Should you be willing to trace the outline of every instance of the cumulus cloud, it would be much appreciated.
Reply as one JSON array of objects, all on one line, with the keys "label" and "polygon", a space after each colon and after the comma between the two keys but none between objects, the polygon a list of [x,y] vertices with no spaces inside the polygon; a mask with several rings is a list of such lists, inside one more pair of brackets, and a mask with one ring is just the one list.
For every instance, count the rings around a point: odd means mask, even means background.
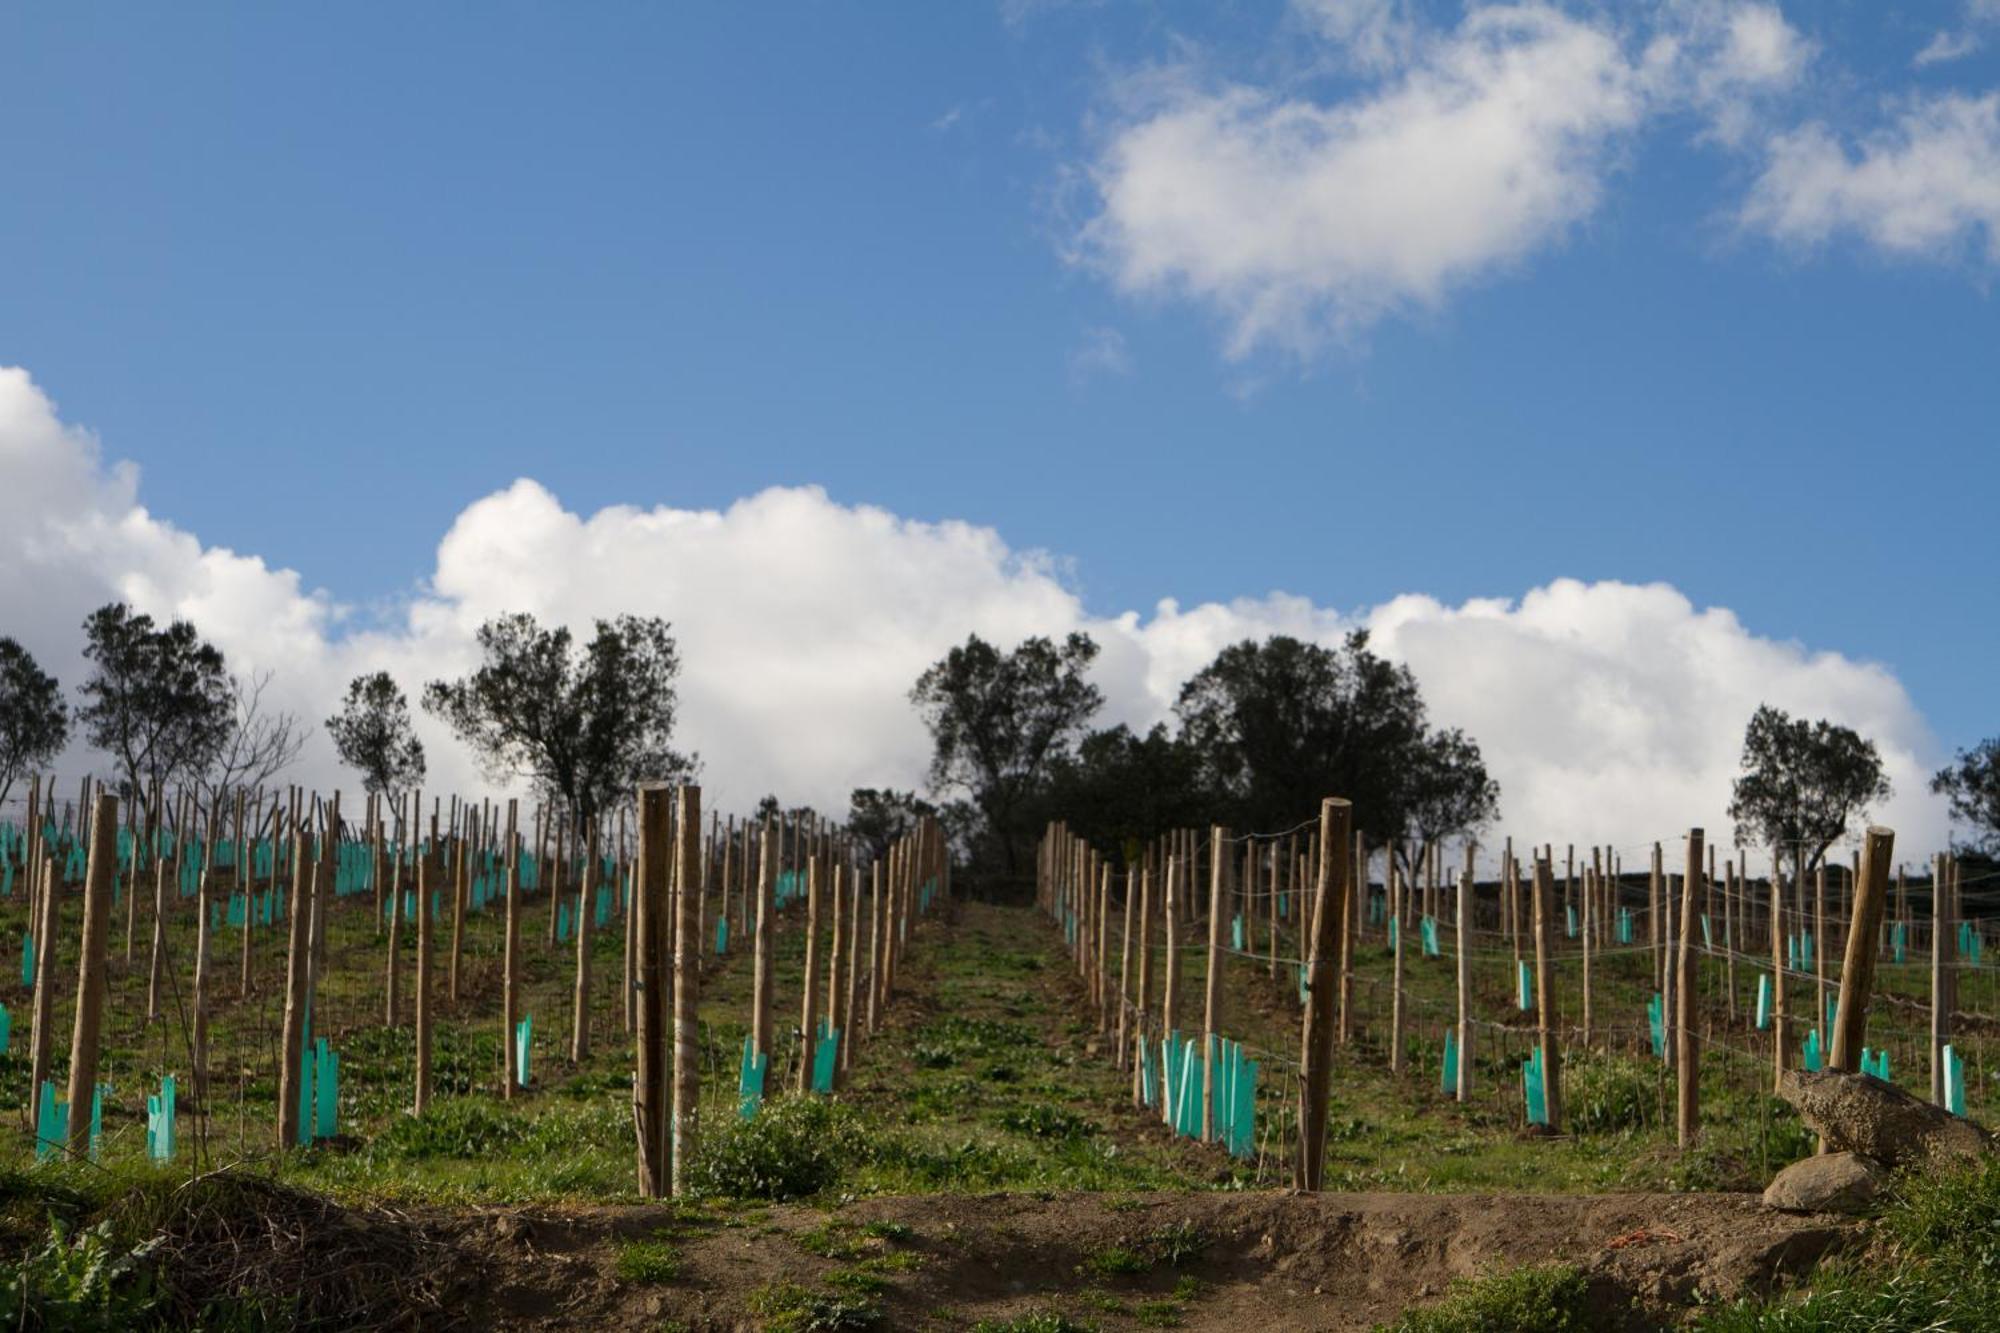
[{"label": "cumulus cloud", "polygon": [[[628,610],[671,618],[684,651],[682,740],[705,755],[707,796],[716,809],[746,809],[765,791],[839,810],[854,785],[921,785],[928,742],[905,697],[916,674],[970,632],[1006,643],[1086,629],[1104,647],[1096,670],[1112,720],[1143,727],[1168,717],[1180,684],[1230,642],[1282,632],[1329,643],[1365,624],[1384,652],[1413,666],[1439,721],[1477,735],[1503,788],[1502,836],[1636,847],[1699,824],[1718,832],[1745,722],[1759,701],[1855,725],[1880,743],[1899,795],[1884,812],[1906,856],[1920,856],[1943,838],[1943,814],[1922,790],[1938,747],[1899,683],[1884,667],[1755,635],[1726,610],[1696,608],[1671,587],[1561,581],[1518,598],[1447,605],[1416,595],[1346,614],[1285,593],[1187,607],[1164,599],[1148,613],[1094,614],[1062,579],[1052,557],[1012,549],[994,530],[958,522],[918,522],[871,506],[839,504],[815,487],[772,488],[720,510],[618,506],[580,515],[527,479],[467,506],[444,532],[426,585],[388,626],[356,630],[329,594],[304,588],[295,574],[204,543],[145,512],[134,468],[107,463],[91,435],[65,423],[24,372],[0,371],[0,551],[16,576],[0,584],[0,619],[71,686],[81,673],[79,620],[92,605],[122,596],[154,615],[191,617],[239,666],[272,666],[277,702],[315,720],[330,712],[345,681],[362,670],[387,669],[407,689],[472,666],[477,624],[500,611],[523,610],[586,632],[592,619]],[[421,719],[435,790],[484,790],[465,753],[426,717]],[[295,776],[322,789],[350,782],[318,735]],[[61,768],[71,778],[93,761],[77,752]]]},{"label": "cumulus cloud", "polygon": [[1748,135],[1766,99],[1799,81],[1812,49],[1774,5],[1730,0],[1684,0],[1666,5],[1641,34],[1546,4],[1474,5],[1454,29],[1428,28],[1397,0],[1295,0],[1294,11],[1369,78],[1334,98],[1207,77],[1195,62],[1123,81],[1119,107],[1087,172],[1094,196],[1077,251],[1125,292],[1188,298],[1220,314],[1232,358],[1269,345],[1303,354],[1396,312],[1434,309],[1455,290],[1555,246],[1595,211],[1636,130],[1669,110],[1692,110],[1714,138],[1733,145]]},{"label": "cumulus cloud", "polygon": [[2000,92],[1978,97],[1949,93],[1908,100],[1893,115],[1891,125],[1862,139],[1851,151],[1825,124],[1809,124],[1772,140],[1767,162],[1743,210],[1742,223],[1783,242],[1813,246],[1849,234],[1889,253],[1906,258],[1950,259],[1982,251],[1986,262],[2000,262]]}]

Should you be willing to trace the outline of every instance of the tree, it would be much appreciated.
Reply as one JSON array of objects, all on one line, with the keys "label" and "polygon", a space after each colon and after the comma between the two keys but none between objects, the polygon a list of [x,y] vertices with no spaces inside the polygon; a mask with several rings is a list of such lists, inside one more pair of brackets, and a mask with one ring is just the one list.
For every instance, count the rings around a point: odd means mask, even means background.
[{"label": "tree", "polygon": [[1460,729],[1426,732],[1397,765],[1398,804],[1404,821],[1400,848],[1406,871],[1414,874],[1432,848],[1451,838],[1473,834],[1490,823],[1498,815],[1499,785],[1487,772],[1479,746]]},{"label": "tree", "polygon": [[69,720],[57,680],[41,670],[31,655],[12,637],[0,637],[0,807],[4,805],[17,779],[48,764],[61,750],[68,740]]},{"label": "tree", "polygon": [[258,791],[298,759],[308,734],[307,725],[294,712],[266,709],[263,695],[273,676],[267,669],[247,679],[233,676],[230,682],[233,722],[229,736],[208,765],[204,775],[211,802],[234,790]]},{"label": "tree", "polygon": [[1415,761],[1425,734],[1424,708],[1418,686],[1408,668],[1390,664],[1369,649],[1367,632],[1354,630],[1337,650],[1283,636],[1231,645],[1184,685],[1175,706],[1183,738],[1201,758],[1205,777],[1239,828],[1271,832],[1311,817],[1324,797],[1340,795],[1353,802],[1358,829],[1377,843],[1400,840],[1406,833],[1404,770]]},{"label": "tree", "polygon": [[916,829],[923,818],[938,814],[936,806],[920,798],[913,792],[900,792],[890,789],[856,788],[851,792],[847,831],[868,849],[870,862],[884,859],[893,844]]},{"label": "tree", "polygon": [[153,821],[159,813],[150,809],[151,788],[201,776],[229,741],[236,724],[236,697],[221,651],[201,639],[191,623],[177,619],[160,629],[150,617],[113,602],[94,611],[85,621],[85,656],[94,666],[80,689],[83,702],[75,714],[89,743],[111,756],[121,770],[127,794]]},{"label": "tree", "polygon": [[1932,779],[1931,791],[1947,796],[1952,817],[1972,827],[1972,839],[1967,845],[1973,850],[2000,858],[2000,736],[1984,741],[1972,749],[1958,752],[1955,764],[1939,771]]},{"label": "tree", "polygon": [[1735,781],[1729,810],[1739,846],[1758,841],[1772,848],[1775,857],[1790,847],[1801,882],[1819,865],[1829,847],[1845,835],[1870,802],[1888,799],[1891,790],[1875,745],[1851,729],[1825,721],[1796,720],[1770,705],[1760,705],[1746,728],[1741,775]]},{"label": "tree", "polygon": [[677,712],[678,651],[666,620],[629,615],[595,622],[594,638],[578,652],[567,627],[543,628],[531,614],[515,613],[486,621],[476,634],[483,661],[477,670],[458,680],[429,682],[423,703],[473,749],[495,782],[527,778],[543,798],[565,810],[579,839],[599,816],[630,796],[639,783],[689,781],[698,769],[698,759],[675,750],[670,743]]},{"label": "tree", "polygon": [[366,792],[387,798],[393,807],[402,794],[422,784],[426,770],[424,748],[414,733],[407,697],[385,670],[352,679],[339,712],[324,722],[343,763],[359,772]]},{"label": "tree", "polygon": [[1067,823],[1072,831],[1105,851],[1121,849],[1130,841],[1148,839],[1162,830],[1199,824],[1214,811],[1214,797],[1204,781],[1201,755],[1160,723],[1141,736],[1122,725],[1091,732],[1077,746],[1074,755],[1061,756],[1054,766],[1048,804]]},{"label": "tree", "polygon": [[998,844],[1008,874],[1016,873],[1020,852],[1033,838],[1031,801],[1044,788],[1053,762],[1070,748],[1102,703],[1102,693],[1085,678],[1098,646],[1084,633],[1072,633],[1060,645],[1038,635],[1005,654],[974,634],[923,673],[910,694],[935,743],[929,781],[937,792],[965,791],[976,809],[988,837]]}]

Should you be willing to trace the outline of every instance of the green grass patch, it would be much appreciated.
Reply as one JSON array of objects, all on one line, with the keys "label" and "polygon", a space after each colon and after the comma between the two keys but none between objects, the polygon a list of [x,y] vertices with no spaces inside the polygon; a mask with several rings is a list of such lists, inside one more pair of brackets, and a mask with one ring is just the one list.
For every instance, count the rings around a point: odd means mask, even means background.
[{"label": "green grass patch", "polygon": [[654,1285],[668,1283],[677,1279],[682,1269],[682,1258],[677,1248],[664,1240],[639,1240],[619,1244],[613,1268],[618,1279],[627,1283]]},{"label": "green grass patch", "polygon": [[1449,1295],[1438,1304],[1406,1313],[1397,1323],[1385,1326],[1389,1333],[1586,1333],[1592,1326],[1587,1302],[1588,1286],[1582,1274],[1572,1266],[1556,1264],[1531,1266],[1480,1279],[1456,1281]]}]

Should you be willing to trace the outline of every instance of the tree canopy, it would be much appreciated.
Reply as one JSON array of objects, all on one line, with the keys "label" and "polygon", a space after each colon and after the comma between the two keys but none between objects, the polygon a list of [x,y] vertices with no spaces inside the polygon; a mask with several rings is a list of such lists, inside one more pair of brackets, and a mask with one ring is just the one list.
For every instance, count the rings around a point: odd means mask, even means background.
[{"label": "tree canopy", "polygon": [[1970,828],[1972,835],[1967,845],[1973,850],[2000,857],[2000,737],[1987,739],[1971,749],[1958,752],[1955,763],[1937,772],[1931,783],[1932,790],[1947,797],[1952,817]]},{"label": "tree canopy", "polygon": [[672,747],[680,664],[676,645],[665,619],[627,615],[595,622],[594,637],[579,649],[566,626],[542,627],[531,614],[515,613],[488,620],[477,633],[482,665],[461,679],[428,683],[423,704],[474,751],[494,781],[528,778],[544,798],[564,809],[579,835],[598,817],[632,795],[639,783],[684,781],[694,776],[699,760]]},{"label": "tree canopy", "polygon": [[353,678],[346,692],[341,710],[324,723],[343,763],[360,773],[365,791],[393,799],[421,784],[426,772],[425,752],[414,731],[406,695],[385,670]]},{"label": "tree canopy", "polygon": [[851,792],[847,831],[868,850],[870,862],[882,859],[896,841],[913,832],[924,817],[939,814],[936,806],[911,792],[901,792],[890,789],[856,788]]},{"label": "tree canopy", "polygon": [[176,620],[163,627],[120,602],[101,607],[85,619],[85,656],[93,668],[79,690],[83,701],[76,714],[88,741],[119,764],[129,798],[150,811],[150,788],[201,776],[227,744],[236,730],[236,694],[221,651],[202,640],[190,622]]},{"label": "tree canopy", "polygon": [[1391,664],[1370,650],[1366,631],[1355,631],[1336,649],[1283,636],[1231,645],[1183,686],[1175,707],[1185,741],[1200,756],[1205,776],[1237,828],[1272,831],[1311,816],[1325,796],[1338,794],[1353,801],[1358,828],[1377,843],[1400,838],[1404,832],[1400,765],[1407,761],[1424,736],[1424,706],[1409,668]]},{"label": "tree canopy", "polygon": [[30,653],[11,637],[0,637],[0,805],[4,803],[17,780],[52,761],[68,740],[69,718],[56,678],[42,671]]},{"label": "tree canopy", "polygon": [[1779,855],[1790,848],[1800,876],[1810,874],[1871,803],[1887,799],[1891,792],[1876,746],[1852,729],[1823,720],[1795,719],[1771,705],[1760,705],[1746,727],[1741,774],[1735,781],[1729,811],[1739,845],[1763,844]]},{"label": "tree canopy", "polygon": [[1101,693],[1085,676],[1099,649],[1087,634],[1073,633],[1059,644],[1044,637],[1028,638],[1011,652],[1003,652],[974,634],[919,676],[910,697],[934,738],[930,782],[936,792],[964,792],[979,815],[983,834],[997,845],[1008,874],[1017,872],[1021,851],[1033,840],[1034,800],[1043,792],[1054,762],[1069,751],[1103,701]]},{"label": "tree canopy", "polygon": [[1072,754],[1061,755],[1053,766],[1048,802],[1052,815],[1066,820],[1071,830],[1103,849],[1116,849],[1171,828],[1193,826],[1206,822],[1214,813],[1214,798],[1204,781],[1201,755],[1160,723],[1141,736],[1122,724],[1085,735]]}]

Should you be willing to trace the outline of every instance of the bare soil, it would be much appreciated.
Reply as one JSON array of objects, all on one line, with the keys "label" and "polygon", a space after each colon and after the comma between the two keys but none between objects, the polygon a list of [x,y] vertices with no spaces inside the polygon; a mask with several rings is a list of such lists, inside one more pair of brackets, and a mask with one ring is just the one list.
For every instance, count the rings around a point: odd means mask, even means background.
[{"label": "bare soil", "polygon": [[[1650,1328],[1678,1322],[1692,1305],[1770,1289],[1857,1235],[1846,1219],[1788,1217],[1767,1211],[1751,1196],[1724,1194],[1530,1195],[1300,1194],[1262,1192],[1083,1195],[908,1196],[866,1199],[841,1208],[773,1207],[740,1219],[693,1224],[670,1208],[504,1209],[432,1219],[484,1273],[477,1298],[461,1313],[473,1327],[745,1330],[760,1327],[751,1294],[781,1281],[816,1287],[861,1257],[908,1253],[885,1290],[870,1297],[891,1328],[948,1328],[1054,1310],[1108,1328],[1137,1326],[1142,1304],[1168,1300],[1189,1275],[1195,1292],[1152,1314],[1186,1328],[1366,1329],[1444,1294],[1450,1281],[1557,1259],[1584,1270],[1604,1328]],[[1113,1246],[1143,1251],[1148,1233],[1189,1222],[1205,1240],[1198,1257],[1133,1273],[1100,1274],[1091,1263]],[[620,1244],[671,1232],[684,1262],[676,1279],[656,1286],[620,1282],[613,1271]],[[809,1253],[799,1239],[832,1224],[853,1250],[840,1260]],[[865,1223],[909,1227],[908,1235],[889,1240],[864,1234]]]}]

